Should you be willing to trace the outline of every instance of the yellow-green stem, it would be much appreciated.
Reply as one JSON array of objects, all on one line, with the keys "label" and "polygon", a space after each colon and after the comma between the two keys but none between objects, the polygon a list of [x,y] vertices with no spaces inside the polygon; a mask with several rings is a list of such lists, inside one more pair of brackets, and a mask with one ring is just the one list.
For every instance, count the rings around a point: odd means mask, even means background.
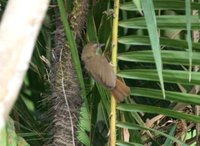
[{"label": "yellow-green stem", "polygon": [[[119,7],[119,0],[115,0],[114,3],[114,11],[113,24],[112,41],[112,63],[114,67],[114,69],[113,67],[115,74],[117,71],[117,51],[118,35],[118,23]],[[110,146],[115,146],[116,140],[116,101],[113,95],[111,97],[111,113],[110,130]]]}]

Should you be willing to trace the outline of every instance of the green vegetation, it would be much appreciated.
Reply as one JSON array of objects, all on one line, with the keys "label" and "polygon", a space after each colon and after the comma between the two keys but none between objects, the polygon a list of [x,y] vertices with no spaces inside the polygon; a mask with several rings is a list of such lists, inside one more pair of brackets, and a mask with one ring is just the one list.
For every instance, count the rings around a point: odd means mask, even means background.
[{"label": "green vegetation", "polygon": [[[200,32],[199,13],[200,3],[196,0],[122,0],[120,3],[119,13],[117,65],[117,76],[124,81],[131,89],[131,95],[123,102],[116,105],[116,144],[110,143],[110,146],[139,146],[147,144],[151,144],[154,146],[169,146],[175,143],[185,146],[189,145],[191,146],[200,144],[200,112],[200,94],[199,96],[200,84],[200,45],[199,40]],[[18,99],[11,113],[6,126],[1,133],[2,137],[0,141],[0,146],[15,146],[20,145],[41,146],[44,144],[51,145],[56,145],[56,137],[62,138],[64,142],[69,141],[69,145],[77,145],[81,143],[86,146],[103,146],[109,144],[109,138],[113,131],[110,131],[110,125],[115,124],[110,121],[112,107],[110,105],[111,97],[109,91],[94,81],[86,71],[80,57],[81,51],[85,44],[91,41],[105,44],[101,52],[105,56],[112,61],[113,35],[114,1],[108,0],[64,0],[62,1],[52,1],[50,5],[36,43],[29,69],[24,79],[24,83],[21,89]],[[57,130],[60,126],[69,130],[69,131],[60,135]],[[7,2],[4,0],[0,0],[2,9],[1,14],[2,15]],[[56,120],[57,117],[61,119]]]}]

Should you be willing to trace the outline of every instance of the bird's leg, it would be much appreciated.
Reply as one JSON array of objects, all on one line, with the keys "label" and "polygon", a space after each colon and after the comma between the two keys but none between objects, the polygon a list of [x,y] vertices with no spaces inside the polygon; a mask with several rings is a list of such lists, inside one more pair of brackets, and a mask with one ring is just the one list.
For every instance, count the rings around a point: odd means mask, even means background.
[{"label": "bird's leg", "polygon": [[114,68],[115,67],[117,66],[111,63],[113,62],[109,62],[110,65],[112,65],[110,66]]}]

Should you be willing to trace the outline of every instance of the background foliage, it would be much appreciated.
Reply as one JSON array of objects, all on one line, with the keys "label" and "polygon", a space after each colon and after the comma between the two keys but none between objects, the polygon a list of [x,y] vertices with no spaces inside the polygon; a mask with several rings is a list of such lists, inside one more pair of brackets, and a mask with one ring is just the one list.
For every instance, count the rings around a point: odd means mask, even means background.
[{"label": "background foliage", "polygon": [[[148,4],[146,0],[122,0],[120,6],[118,45],[118,76],[125,80],[126,84],[131,87],[131,96],[117,106],[117,145],[129,146],[151,145],[157,146],[161,145],[170,146],[175,142],[181,145],[199,145],[200,140],[199,136],[200,128],[198,123],[200,122],[199,111],[200,98],[199,93],[200,73],[198,72],[200,60],[199,27],[199,11],[200,5],[198,1],[182,0],[148,0]],[[24,80],[24,84],[20,93],[19,97],[11,114],[12,119],[9,119],[7,127],[19,137],[23,137],[29,145],[43,145],[49,138],[45,130],[48,126],[51,119],[45,114],[52,107],[48,107],[46,103],[46,97],[50,91],[49,80],[49,75],[51,55],[51,50],[55,44],[53,37],[53,33],[56,29],[54,17],[55,13],[53,8],[58,5],[56,1],[50,5],[50,6],[35,47],[35,50],[30,64],[30,68]],[[84,75],[84,91],[87,95],[82,94],[83,100],[84,101],[80,110],[80,119],[78,127],[78,139],[85,145],[103,146],[108,143],[110,120],[110,94],[100,85],[95,83],[85,71],[82,64],[78,62],[80,66],[82,65],[83,73],[79,69],[78,74]],[[80,55],[82,47],[89,41],[94,41],[106,44],[101,53],[109,59],[111,55],[112,37],[113,1],[107,0],[89,0],[88,5],[86,25],[81,36],[81,40],[77,45],[78,50],[76,55]],[[70,14],[74,6],[74,2],[70,0],[65,1],[66,14]],[[6,1],[1,0],[1,16],[6,5]],[[75,38],[71,38],[71,42],[75,42]],[[11,126],[13,120],[15,127]],[[13,145],[17,145],[17,142],[13,142]],[[71,32],[74,28],[69,28]],[[2,143],[2,146],[7,145]],[[70,41],[68,37],[65,38]]]}]

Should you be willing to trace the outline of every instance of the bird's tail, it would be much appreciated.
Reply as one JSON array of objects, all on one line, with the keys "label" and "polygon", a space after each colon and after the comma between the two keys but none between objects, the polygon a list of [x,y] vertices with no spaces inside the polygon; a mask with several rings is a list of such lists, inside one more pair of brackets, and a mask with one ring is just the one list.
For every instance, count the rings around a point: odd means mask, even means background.
[{"label": "bird's tail", "polygon": [[118,103],[124,101],[125,97],[128,97],[126,96],[130,95],[130,88],[127,86],[121,81],[117,79],[116,81],[116,85],[114,89],[111,90],[112,94],[115,98]]}]

